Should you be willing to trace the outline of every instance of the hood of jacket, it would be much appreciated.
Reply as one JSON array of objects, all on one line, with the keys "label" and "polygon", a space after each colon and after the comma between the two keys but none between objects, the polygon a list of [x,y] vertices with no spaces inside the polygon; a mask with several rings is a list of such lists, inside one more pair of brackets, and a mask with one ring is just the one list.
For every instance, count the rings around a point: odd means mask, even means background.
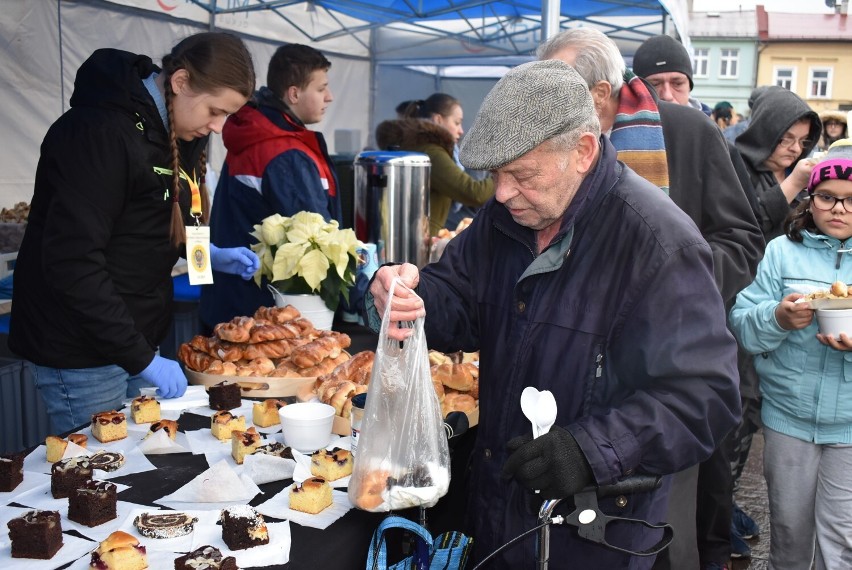
[{"label": "hood of jacket", "polygon": [[[141,81],[152,73],[161,71],[149,57],[115,49],[98,49],[80,67],[75,78],[74,91],[70,101],[71,108],[87,106],[126,111],[133,114],[155,110],[153,100]],[[158,115],[156,115],[156,124],[163,125]]]},{"label": "hood of jacket", "polygon": [[229,153],[241,153],[256,145],[263,145],[272,140],[277,139],[285,135],[282,131],[301,132],[308,130],[294,117],[289,112],[280,100],[273,100],[262,96],[263,91],[259,91],[251,102],[229,117],[222,132],[223,142]]},{"label": "hood of jacket", "polygon": [[784,88],[776,86],[767,86],[757,93],[753,101],[751,118],[748,126],[736,139],[736,146],[746,161],[756,170],[768,170],[763,164],[771,155],[788,129],[796,122],[805,119],[811,122],[808,138],[813,142],[803,149],[797,161],[809,155],[819,140],[822,128],[818,115],[797,95]]},{"label": "hood of jacket", "polygon": [[385,150],[391,150],[395,148],[402,150],[412,150],[427,144],[433,144],[442,147],[452,156],[454,144],[451,134],[444,127],[423,119],[399,119],[385,121],[379,124],[376,129],[376,141],[379,148]]}]

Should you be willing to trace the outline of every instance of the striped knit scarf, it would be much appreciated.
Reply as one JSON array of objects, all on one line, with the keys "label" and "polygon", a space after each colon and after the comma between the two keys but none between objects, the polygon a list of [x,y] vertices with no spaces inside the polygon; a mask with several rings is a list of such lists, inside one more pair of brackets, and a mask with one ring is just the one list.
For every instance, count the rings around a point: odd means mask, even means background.
[{"label": "striped knit scarf", "polygon": [[644,83],[630,71],[626,71],[624,78],[624,84],[620,91],[618,108],[610,136],[610,140],[617,151],[618,158],[641,176],[656,185],[667,194],[669,193],[669,180],[664,137],[657,104]]}]

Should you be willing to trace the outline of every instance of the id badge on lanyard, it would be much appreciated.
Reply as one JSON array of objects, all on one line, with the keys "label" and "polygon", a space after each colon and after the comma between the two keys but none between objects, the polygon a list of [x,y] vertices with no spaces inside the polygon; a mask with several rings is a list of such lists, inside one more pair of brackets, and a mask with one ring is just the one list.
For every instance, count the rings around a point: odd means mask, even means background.
[{"label": "id badge on lanyard", "polygon": [[190,285],[204,285],[213,283],[213,279],[210,255],[210,227],[200,225],[200,219],[202,214],[200,190],[196,181],[181,170],[181,172],[189,184],[191,192],[191,204],[190,213],[195,219],[195,225],[185,227],[186,235],[186,255],[188,271],[188,277]]}]

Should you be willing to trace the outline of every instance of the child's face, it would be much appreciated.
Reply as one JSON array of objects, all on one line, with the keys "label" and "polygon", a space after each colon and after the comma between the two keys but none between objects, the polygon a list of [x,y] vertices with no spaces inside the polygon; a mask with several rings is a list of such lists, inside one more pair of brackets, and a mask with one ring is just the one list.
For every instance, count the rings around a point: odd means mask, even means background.
[{"label": "child's face", "polygon": [[[815,224],[822,233],[840,240],[845,240],[852,236],[852,214],[846,208],[852,209],[852,204],[841,201],[836,201],[831,205],[834,198],[845,199],[852,203],[852,181],[831,179],[821,183],[815,188],[811,201],[810,210],[813,216]],[[830,208],[828,210],[820,209],[826,207]]]}]

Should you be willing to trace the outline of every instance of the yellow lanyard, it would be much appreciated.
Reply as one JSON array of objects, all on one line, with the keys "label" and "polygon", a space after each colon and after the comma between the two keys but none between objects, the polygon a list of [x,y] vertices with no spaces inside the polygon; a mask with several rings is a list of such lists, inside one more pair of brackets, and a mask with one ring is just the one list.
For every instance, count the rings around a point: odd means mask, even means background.
[{"label": "yellow lanyard", "polygon": [[193,171],[193,175],[191,178],[181,167],[180,172],[180,176],[186,180],[189,186],[191,193],[191,202],[190,213],[195,219],[197,225],[199,225],[199,221],[202,215],[202,209],[200,189],[194,175],[196,171]]}]

